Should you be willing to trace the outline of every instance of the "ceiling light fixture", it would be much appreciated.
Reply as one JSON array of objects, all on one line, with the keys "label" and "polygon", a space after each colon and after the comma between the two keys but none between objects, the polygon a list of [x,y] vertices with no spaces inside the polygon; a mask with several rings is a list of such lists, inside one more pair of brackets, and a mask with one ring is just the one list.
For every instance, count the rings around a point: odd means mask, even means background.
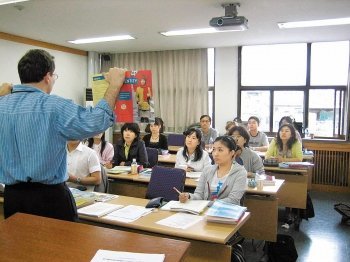
[{"label": "ceiling light fixture", "polygon": [[90,43],[105,42],[116,41],[127,40],[131,40],[135,39],[135,38],[129,35],[121,35],[117,36],[110,36],[106,37],[90,38],[73,40],[67,41],[74,44],[83,44]]},{"label": "ceiling light fixture", "polygon": [[200,29],[177,30],[170,31],[162,32],[159,33],[165,36],[175,36],[192,35],[201,34],[220,33],[236,31],[243,31],[239,29],[234,29],[226,30],[224,31],[217,28],[198,28]]},{"label": "ceiling light fixture", "polygon": [[329,19],[317,20],[304,21],[290,22],[284,22],[278,23],[279,28],[282,29],[294,28],[313,27],[326,26],[343,25],[350,24],[350,17],[346,17],[344,18]]},{"label": "ceiling light fixture", "polygon": [[0,5],[12,4],[13,3],[23,2],[30,1],[28,0],[0,0]]}]

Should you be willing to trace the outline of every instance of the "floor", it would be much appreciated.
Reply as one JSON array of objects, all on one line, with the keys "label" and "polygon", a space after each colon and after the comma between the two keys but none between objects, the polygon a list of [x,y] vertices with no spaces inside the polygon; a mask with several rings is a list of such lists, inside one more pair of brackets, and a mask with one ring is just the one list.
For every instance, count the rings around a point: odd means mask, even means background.
[{"label": "floor", "polygon": [[[284,209],[279,209],[279,234],[287,234],[293,237],[298,254],[298,261],[302,262],[307,261],[322,261],[346,262],[350,261],[350,224],[341,223],[342,216],[334,210],[334,204],[341,203],[346,203],[350,205],[350,194],[342,193],[320,192],[310,192],[315,212],[315,217],[301,222],[299,232],[294,230],[293,225],[288,229],[283,228]],[[256,242],[254,243],[260,245],[255,252],[253,248],[251,240],[245,240],[243,246],[247,262],[251,262],[266,261],[266,258],[261,259],[264,255],[262,242]]]}]

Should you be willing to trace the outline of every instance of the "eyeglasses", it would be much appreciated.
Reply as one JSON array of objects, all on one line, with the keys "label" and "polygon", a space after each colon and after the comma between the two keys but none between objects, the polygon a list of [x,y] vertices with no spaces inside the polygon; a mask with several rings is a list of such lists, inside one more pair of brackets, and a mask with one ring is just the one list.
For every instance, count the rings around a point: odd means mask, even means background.
[{"label": "eyeglasses", "polygon": [[59,79],[58,78],[58,74],[54,73],[53,72],[52,76],[54,79],[55,80]]}]

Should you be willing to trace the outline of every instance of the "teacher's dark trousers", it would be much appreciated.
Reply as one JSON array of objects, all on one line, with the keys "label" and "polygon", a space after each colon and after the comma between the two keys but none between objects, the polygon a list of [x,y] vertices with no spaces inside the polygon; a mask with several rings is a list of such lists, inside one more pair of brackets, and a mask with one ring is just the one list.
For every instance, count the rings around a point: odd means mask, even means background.
[{"label": "teacher's dark trousers", "polygon": [[49,185],[38,183],[25,182],[6,186],[5,185],[4,198],[4,215],[6,219],[17,212],[19,212],[70,221],[78,221],[77,211],[74,199],[69,189],[65,183],[62,183],[53,185]]}]

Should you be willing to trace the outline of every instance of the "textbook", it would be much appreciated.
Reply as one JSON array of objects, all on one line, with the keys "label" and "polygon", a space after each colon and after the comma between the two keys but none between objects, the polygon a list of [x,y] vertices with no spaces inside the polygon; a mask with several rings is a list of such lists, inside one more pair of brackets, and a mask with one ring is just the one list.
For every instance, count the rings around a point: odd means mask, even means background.
[{"label": "textbook", "polygon": [[92,204],[95,203],[96,196],[95,195],[93,192],[82,191],[78,189],[74,188],[69,188],[74,198],[76,205],[76,206],[78,209]]},{"label": "textbook", "polygon": [[161,210],[165,210],[183,212],[187,212],[193,214],[198,215],[203,212],[208,205],[210,201],[202,200],[189,200],[184,203],[182,203],[179,201],[172,201],[174,200],[170,201],[165,205],[161,208]]},{"label": "textbook", "polygon": [[263,181],[263,185],[266,186],[274,186],[276,182],[275,180],[275,176],[263,174],[261,175],[256,174],[255,179],[256,180],[261,180]]},{"label": "textbook", "polygon": [[213,204],[208,210],[206,214],[206,220],[210,222],[214,222],[232,224],[237,224],[248,208],[244,207],[219,200],[215,200]]},{"label": "textbook", "polygon": [[200,177],[202,173],[203,172],[186,172],[186,178],[190,178],[195,179],[201,178]]},{"label": "textbook", "polygon": [[119,205],[101,202],[98,202],[91,205],[78,209],[78,214],[96,217],[101,217],[105,215],[123,207],[123,205]]},{"label": "textbook", "polygon": [[[127,122],[150,122],[155,119],[154,110],[154,104],[152,88],[152,75],[151,70],[134,70],[130,71],[126,71],[124,83],[120,90],[118,98],[117,98],[114,110],[116,115],[116,122],[126,123]],[[103,97],[109,85],[103,74],[97,74],[92,76],[92,84],[93,102],[95,106]]]}]

